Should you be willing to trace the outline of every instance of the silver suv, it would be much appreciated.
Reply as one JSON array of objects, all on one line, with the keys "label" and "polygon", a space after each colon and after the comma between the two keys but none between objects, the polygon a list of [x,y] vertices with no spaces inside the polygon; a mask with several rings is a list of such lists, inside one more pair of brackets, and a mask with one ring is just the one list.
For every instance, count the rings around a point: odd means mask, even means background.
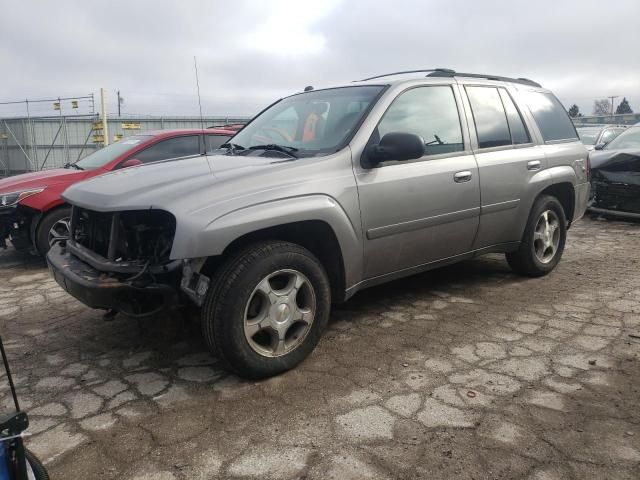
[{"label": "silver suv", "polygon": [[203,331],[207,344],[228,368],[245,377],[262,378],[291,369],[312,352],[328,322],[332,302],[343,302],[363,288],[491,252],[503,252],[515,272],[539,277],[552,271],[562,256],[568,227],[584,214],[589,193],[587,152],[562,105],[549,91],[532,81],[435,69],[388,74],[332,88],[305,91],[280,100],[265,109],[219,150],[181,161],[179,166],[162,163],[120,170],[71,186],[63,195],[72,206],[71,239],[48,253],[49,266],[58,283],[86,305],[132,316],[150,315],[162,309],[191,302],[201,307]]}]

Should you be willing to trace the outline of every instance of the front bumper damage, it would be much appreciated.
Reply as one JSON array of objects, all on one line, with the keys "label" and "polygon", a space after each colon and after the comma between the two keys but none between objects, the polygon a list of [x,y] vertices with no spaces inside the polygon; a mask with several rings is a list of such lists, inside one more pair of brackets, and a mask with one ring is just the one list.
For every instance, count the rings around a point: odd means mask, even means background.
[{"label": "front bumper damage", "polygon": [[30,233],[31,219],[24,214],[24,211],[20,211],[18,206],[10,206],[8,207],[0,207],[0,248],[7,248],[6,240],[10,240],[13,246],[18,250],[24,250],[30,248],[32,244]]},{"label": "front bumper damage", "polygon": [[52,247],[47,256],[47,262],[54,278],[66,291],[89,307],[120,312],[129,316],[138,317],[151,315],[163,309],[178,304],[181,295],[185,295],[197,305],[201,306],[209,286],[209,278],[199,273],[207,258],[171,260],[169,255],[175,230],[175,218],[167,212],[156,210],[112,212],[98,212],[73,206],[71,218],[71,237],[65,244]]},{"label": "front bumper damage", "polygon": [[606,156],[596,157],[596,165],[592,167],[592,176],[591,180],[592,190],[592,201],[589,208],[591,212],[611,216],[634,218],[640,218],[640,152],[623,151],[625,152],[613,152]]},{"label": "front bumper damage", "polygon": [[139,317],[151,315],[166,307],[176,303],[179,284],[179,274],[182,264],[179,260],[166,265],[154,267],[150,278],[135,277],[141,272],[140,266],[138,273],[131,272],[131,266],[126,266],[120,271],[115,271],[111,262],[89,251],[84,251],[72,242],[68,242],[66,246],[56,245],[52,247],[47,256],[48,266],[57,283],[70,294],[88,306],[96,309],[115,310],[128,316]]}]

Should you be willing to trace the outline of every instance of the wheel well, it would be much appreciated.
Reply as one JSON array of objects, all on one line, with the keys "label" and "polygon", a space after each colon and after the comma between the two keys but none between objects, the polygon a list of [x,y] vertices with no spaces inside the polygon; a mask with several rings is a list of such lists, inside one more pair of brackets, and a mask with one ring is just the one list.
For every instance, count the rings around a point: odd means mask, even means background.
[{"label": "wheel well", "polygon": [[541,195],[546,194],[556,197],[563,207],[567,221],[567,226],[570,226],[574,216],[575,206],[575,191],[573,185],[568,182],[563,182],[561,183],[553,184],[541,192]]},{"label": "wheel well", "polygon": [[213,274],[220,263],[228,254],[256,241],[265,240],[279,240],[291,242],[304,247],[316,256],[323,266],[328,275],[331,287],[333,302],[343,301],[345,296],[345,283],[344,264],[339,243],[333,230],[326,222],[318,220],[311,220],[280,225],[251,232],[238,238],[226,247],[222,255],[209,258],[201,270],[209,276]]}]

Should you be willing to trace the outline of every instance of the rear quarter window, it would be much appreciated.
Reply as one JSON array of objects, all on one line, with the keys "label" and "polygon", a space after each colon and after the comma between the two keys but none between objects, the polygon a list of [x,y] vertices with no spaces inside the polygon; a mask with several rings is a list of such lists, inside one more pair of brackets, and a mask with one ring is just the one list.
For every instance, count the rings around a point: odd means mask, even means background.
[{"label": "rear quarter window", "polygon": [[523,99],[533,116],[545,142],[565,140],[576,140],[578,137],[576,130],[565,109],[556,97],[550,93],[530,91],[520,92]]},{"label": "rear quarter window", "polygon": [[228,141],[230,137],[223,135],[214,135],[210,134],[205,136],[206,142],[206,146],[205,150],[207,153],[217,149],[222,145]]}]

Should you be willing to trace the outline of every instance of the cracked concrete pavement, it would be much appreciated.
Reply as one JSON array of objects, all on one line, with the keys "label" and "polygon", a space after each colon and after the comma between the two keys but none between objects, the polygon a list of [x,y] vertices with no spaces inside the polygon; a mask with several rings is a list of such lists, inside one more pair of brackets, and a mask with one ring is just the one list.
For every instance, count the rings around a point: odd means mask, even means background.
[{"label": "cracked concrete pavement", "polygon": [[[164,315],[138,322],[119,316],[110,323],[66,294],[50,278],[42,262],[10,250],[0,253],[0,324],[22,404],[31,419],[27,444],[47,465],[53,479],[108,479],[161,480],[233,478],[286,479],[338,479],[507,478],[552,479],[583,478],[638,479],[640,462],[640,224],[585,219],[571,229],[565,255],[557,270],[545,279],[526,279],[511,274],[502,256],[488,256],[365,291],[332,311],[330,326],[316,351],[295,371],[261,382],[247,382],[225,373],[204,349],[197,325],[180,315]],[[5,380],[0,391],[4,410],[12,408]]]}]

